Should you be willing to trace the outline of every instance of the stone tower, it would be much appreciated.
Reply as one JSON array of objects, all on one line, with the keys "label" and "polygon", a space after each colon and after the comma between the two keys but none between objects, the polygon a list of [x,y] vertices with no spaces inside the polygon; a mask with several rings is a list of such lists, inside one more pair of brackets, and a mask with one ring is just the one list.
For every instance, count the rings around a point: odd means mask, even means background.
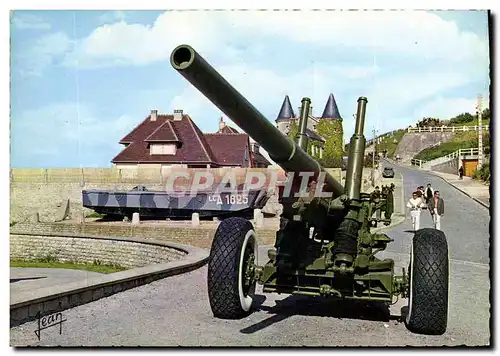
[{"label": "stone tower", "polygon": [[325,106],[325,108],[321,117],[321,119],[337,119],[342,120],[342,119],[339,112],[337,104],[334,97],[332,93],[329,96],[329,97]]},{"label": "stone tower", "polygon": [[[309,152],[315,157],[322,157],[324,147],[326,140],[322,136],[317,133],[316,127],[321,119],[320,117],[314,117],[312,114],[312,105],[310,109],[306,132],[309,139]],[[289,135],[292,122],[295,122],[295,125],[298,126],[300,118],[298,115],[296,116],[288,96],[286,95],[283,102],[276,121],[278,130],[285,135]],[[299,114],[301,109],[299,106]]]},{"label": "stone tower", "polygon": [[336,101],[333,94],[330,94],[329,96],[322,115],[320,119],[319,130],[320,136],[323,127],[328,127],[327,132],[329,132],[328,137],[326,137],[326,143],[325,148],[328,148],[328,152],[333,155],[340,158],[343,154],[344,148],[343,125],[343,120],[340,115]]},{"label": "stone tower", "polygon": [[288,134],[290,126],[291,120],[295,118],[295,114],[289,98],[288,95],[286,95],[282,105],[280,111],[276,120],[278,130],[279,129],[284,135]]}]

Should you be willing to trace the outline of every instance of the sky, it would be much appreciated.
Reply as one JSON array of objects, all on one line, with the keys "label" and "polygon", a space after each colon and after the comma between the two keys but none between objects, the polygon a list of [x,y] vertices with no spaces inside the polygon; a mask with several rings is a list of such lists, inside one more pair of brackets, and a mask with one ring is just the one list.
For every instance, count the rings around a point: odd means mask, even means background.
[{"label": "sky", "polygon": [[427,116],[447,119],[464,112],[474,113],[477,95],[482,94],[488,107],[490,76],[488,20],[486,11],[304,11],[14,11],[11,16],[11,168],[110,167],[112,158],[123,148],[117,143],[154,109],[162,113],[172,113],[174,109],[181,109],[190,116],[203,132],[216,132],[220,117],[225,115],[172,68],[169,61],[171,52],[178,44],[190,44],[266,117],[274,123],[285,95],[289,95],[296,114],[302,97],[312,98],[313,115],[320,116],[331,92],[335,96],[344,125],[344,138],[348,141],[353,132],[357,97],[368,97],[365,136],[371,139],[374,127],[381,133],[408,126]]}]

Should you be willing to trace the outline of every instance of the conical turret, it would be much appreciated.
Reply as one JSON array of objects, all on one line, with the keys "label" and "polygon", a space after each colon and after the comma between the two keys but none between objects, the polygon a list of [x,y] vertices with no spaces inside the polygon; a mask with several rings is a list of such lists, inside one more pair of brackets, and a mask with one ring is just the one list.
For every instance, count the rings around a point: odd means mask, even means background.
[{"label": "conical turret", "polygon": [[288,119],[296,117],[289,99],[288,95],[286,95],[284,100],[277,118],[276,121],[278,121],[281,119]]},{"label": "conical turret", "polygon": [[333,94],[330,94],[321,118],[324,119],[332,118],[337,119],[341,119],[341,117],[334,97]]}]

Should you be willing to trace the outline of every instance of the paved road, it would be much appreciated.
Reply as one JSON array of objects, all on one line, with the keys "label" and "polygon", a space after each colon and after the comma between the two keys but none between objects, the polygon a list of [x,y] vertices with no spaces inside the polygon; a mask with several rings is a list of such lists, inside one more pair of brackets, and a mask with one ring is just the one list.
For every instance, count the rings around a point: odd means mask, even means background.
[{"label": "paved road", "polygon": [[[206,267],[187,274],[168,278],[63,312],[67,320],[61,336],[56,329],[43,330],[40,342],[35,335],[36,323],[32,322],[11,329],[11,345],[117,346],[300,346],[383,346],[424,345],[440,346],[445,345],[488,345],[490,336],[489,323],[489,292],[488,239],[488,210],[444,183],[439,178],[397,167],[396,172],[403,172],[407,195],[418,185],[430,182],[441,191],[446,203],[446,215],[442,222],[443,228],[448,237],[452,259],[449,324],[447,333],[441,336],[424,336],[409,333],[403,324],[389,319],[381,306],[366,304],[343,304],[313,299],[268,294],[259,299],[259,306],[256,312],[246,319],[235,321],[213,319],[209,305],[206,287]],[[394,258],[398,266],[407,265],[409,246],[411,235],[403,231],[410,229],[410,223],[406,222],[393,228],[388,234],[396,240],[385,255]],[[263,247],[258,259],[263,263],[267,255]],[[423,216],[422,226],[430,224],[430,220]]]},{"label": "paved road", "polygon": [[[441,228],[446,234],[452,259],[480,263],[489,264],[489,242],[490,234],[489,229],[490,219],[489,210],[438,177],[424,172],[392,165],[388,163],[383,164],[394,167],[396,173],[402,173],[404,177],[405,194],[408,200],[412,192],[416,190],[417,186],[425,185],[430,182],[435,190],[439,190],[445,204],[445,214],[441,221]],[[411,241],[411,236],[403,231],[410,229],[411,223],[408,218],[408,223],[394,229],[391,234],[396,240],[387,250],[392,251],[409,251],[409,245]],[[432,227],[432,221],[428,211],[423,211],[421,217],[420,227]],[[401,244],[396,247],[396,243]]]}]

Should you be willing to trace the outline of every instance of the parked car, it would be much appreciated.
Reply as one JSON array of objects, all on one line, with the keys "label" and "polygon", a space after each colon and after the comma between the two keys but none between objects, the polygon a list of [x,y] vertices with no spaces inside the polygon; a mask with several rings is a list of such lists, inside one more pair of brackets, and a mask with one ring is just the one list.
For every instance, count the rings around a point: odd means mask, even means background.
[{"label": "parked car", "polygon": [[382,176],[385,178],[394,178],[394,169],[390,167],[385,167],[382,173]]}]

